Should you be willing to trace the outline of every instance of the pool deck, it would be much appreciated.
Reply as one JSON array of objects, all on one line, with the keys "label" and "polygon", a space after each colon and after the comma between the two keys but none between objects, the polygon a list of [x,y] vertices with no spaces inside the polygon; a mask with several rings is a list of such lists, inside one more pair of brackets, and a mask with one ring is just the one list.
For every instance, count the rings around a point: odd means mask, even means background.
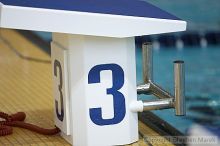
[{"label": "pool deck", "polygon": [[[5,112],[10,114],[15,113],[21,111],[26,113],[27,117],[25,122],[31,123],[46,128],[54,128],[53,116],[53,112],[54,102],[52,94],[52,73],[51,69],[50,56],[37,46],[17,32],[12,30],[6,29],[0,29],[0,78],[0,111]],[[5,137],[0,137],[0,145],[7,145],[9,146],[14,145],[19,146],[23,145],[40,146],[62,146],[60,145],[66,146],[70,145],[59,135],[51,136],[46,136],[42,135],[26,130],[19,128],[13,128],[13,134]],[[140,138],[139,142],[130,145],[133,146],[140,146],[155,145],[172,146],[173,144],[169,143],[164,137],[165,144],[155,144],[148,142],[146,142],[142,136],[160,136],[157,132],[152,129],[141,122],[139,122],[139,126]]]}]

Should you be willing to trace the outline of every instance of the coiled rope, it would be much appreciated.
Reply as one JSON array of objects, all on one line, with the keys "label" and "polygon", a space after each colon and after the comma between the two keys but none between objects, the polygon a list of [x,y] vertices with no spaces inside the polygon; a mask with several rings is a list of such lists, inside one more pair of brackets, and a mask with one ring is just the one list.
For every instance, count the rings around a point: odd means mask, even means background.
[{"label": "coiled rope", "polygon": [[28,123],[24,122],[25,118],[26,118],[26,114],[23,112],[19,112],[15,114],[9,115],[3,112],[0,112],[0,118],[3,119],[4,119],[4,121],[0,121],[0,136],[4,136],[9,135],[13,133],[13,131],[12,127],[17,127],[27,129],[36,132],[40,134],[47,135],[54,135],[59,133],[60,131],[61,130],[56,127],[52,129],[48,129],[42,128],[38,126]]}]

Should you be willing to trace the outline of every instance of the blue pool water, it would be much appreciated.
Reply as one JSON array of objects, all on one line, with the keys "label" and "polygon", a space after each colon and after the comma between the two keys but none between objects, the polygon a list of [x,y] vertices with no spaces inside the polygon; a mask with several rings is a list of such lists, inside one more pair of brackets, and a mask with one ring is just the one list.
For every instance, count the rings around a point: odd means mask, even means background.
[{"label": "blue pool water", "polygon": [[[218,47],[211,47],[204,49],[194,47],[192,48],[185,48],[182,50],[178,50],[174,48],[163,48],[159,50],[154,50],[154,81],[168,91],[173,93],[174,84],[173,75],[173,60],[181,59],[185,61],[186,79],[186,92],[187,102],[186,100],[187,108],[187,117],[176,117],[172,109],[167,110],[155,111],[156,114],[184,133],[186,132],[189,127],[195,123],[216,127],[220,127],[220,63],[220,46]],[[142,83],[142,63],[141,50],[139,47],[136,52],[137,60],[137,79],[138,83]],[[148,99],[153,97],[145,96],[142,95],[138,97],[141,99]]]},{"label": "blue pool water", "polygon": [[151,3],[173,14],[184,20],[188,22],[187,29],[190,30],[204,31],[209,30],[219,30],[220,26],[220,16],[219,18],[220,10],[220,1],[218,0],[185,0],[181,1],[165,0],[143,0]]}]

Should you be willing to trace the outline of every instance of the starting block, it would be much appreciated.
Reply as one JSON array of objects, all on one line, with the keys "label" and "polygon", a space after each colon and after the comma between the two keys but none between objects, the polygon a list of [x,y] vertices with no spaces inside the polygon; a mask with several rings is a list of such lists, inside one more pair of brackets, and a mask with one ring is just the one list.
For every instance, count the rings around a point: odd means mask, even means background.
[{"label": "starting block", "polygon": [[53,41],[51,42],[52,54],[52,71],[54,84],[53,88],[54,92],[55,105],[54,112],[56,126],[62,130],[61,135],[71,144],[77,146],[97,146],[129,144],[138,141],[138,121],[137,112],[131,111],[130,106],[133,101],[137,101],[136,74],[135,49],[135,36],[155,34],[182,31],[186,30],[186,22],[146,2],[139,0],[59,0],[45,0],[41,1],[33,0],[0,0],[0,27],[6,28],[53,32]]}]

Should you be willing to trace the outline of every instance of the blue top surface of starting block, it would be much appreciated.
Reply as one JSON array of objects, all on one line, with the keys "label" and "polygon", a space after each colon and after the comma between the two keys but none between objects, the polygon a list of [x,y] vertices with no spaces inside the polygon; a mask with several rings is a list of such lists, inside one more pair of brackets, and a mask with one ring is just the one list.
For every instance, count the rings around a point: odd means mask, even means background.
[{"label": "blue top surface of starting block", "polygon": [[120,15],[127,16],[144,17],[162,19],[181,20],[175,16],[168,13],[142,0],[0,0],[0,2],[4,4],[4,5],[17,6],[24,7],[39,8],[61,10],[72,11],[85,12],[96,13],[107,14]]}]

